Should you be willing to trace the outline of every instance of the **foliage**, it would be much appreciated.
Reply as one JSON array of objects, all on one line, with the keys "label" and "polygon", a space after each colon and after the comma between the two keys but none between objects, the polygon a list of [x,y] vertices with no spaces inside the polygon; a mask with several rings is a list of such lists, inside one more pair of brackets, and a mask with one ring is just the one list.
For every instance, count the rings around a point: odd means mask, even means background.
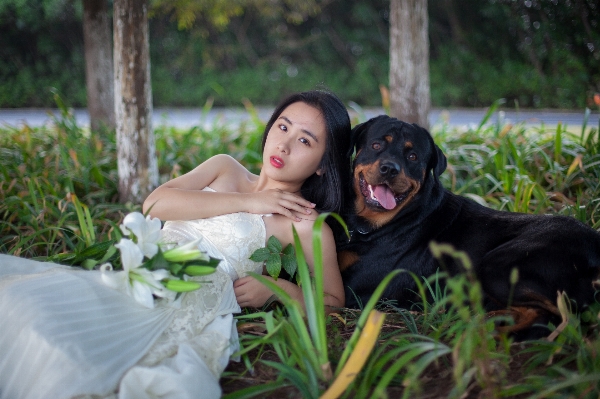
[{"label": "foliage", "polygon": [[[360,370],[354,351],[364,361],[371,351],[384,319],[374,308],[388,283],[399,271],[386,277],[377,288],[358,321],[357,326],[338,362],[338,366],[333,374],[328,351],[323,285],[323,261],[321,247],[321,229],[325,220],[330,214],[324,213],[317,218],[313,227],[314,271],[311,277],[296,230],[293,227],[294,244],[297,249],[296,256],[302,291],[305,303],[304,309],[283,290],[275,284],[261,276],[255,275],[256,278],[271,289],[285,306],[286,313],[285,317],[281,312],[255,313],[241,317],[241,319],[263,319],[269,338],[246,336],[246,347],[240,351],[240,355],[244,355],[257,346],[266,344],[273,345],[281,363],[263,361],[264,363],[278,370],[280,374],[279,381],[294,385],[301,393],[303,398],[337,398],[354,379]],[[229,399],[245,396],[245,391],[230,394]],[[335,218],[346,227],[339,215],[331,214]],[[324,395],[319,396],[326,386],[330,388]],[[273,385],[276,389],[282,385]],[[257,389],[253,386],[250,391]],[[337,378],[332,382],[333,376]]]},{"label": "foliage", "polygon": [[[284,0],[227,1],[223,0],[153,0],[154,16],[150,22],[153,99],[155,106],[199,106],[212,97],[216,106],[238,106],[244,98],[261,105],[274,104],[288,93],[324,85],[342,98],[368,106],[381,106],[380,85],[388,85],[389,61],[389,0],[366,1],[316,0],[299,2]],[[487,0],[429,2],[431,96],[434,106],[484,106],[499,98],[506,98],[508,106],[580,108],[589,106],[593,92],[600,92],[600,29],[600,8],[591,0],[568,2]],[[78,108],[86,105],[81,1],[2,0],[0,4],[0,36],[5,39],[0,51],[0,107],[36,107],[54,105],[46,96],[48,87],[57,87]]]},{"label": "foliage", "polygon": [[[242,371],[225,375],[226,380],[246,380],[261,367],[276,370],[276,377],[229,394],[231,398],[262,396],[292,389],[296,396],[318,397],[342,375],[347,364],[355,365],[354,379],[345,381],[343,397],[416,397],[431,391],[436,380],[436,396],[457,397],[598,397],[600,376],[598,302],[580,315],[570,314],[564,305],[563,323],[556,327],[553,339],[516,344],[496,331],[495,320],[487,317],[481,303],[481,288],[469,273],[448,280],[442,272],[425,280],[414,276],[421,299],[411,310],[395,308],[393,303],[368,302],[362,312],[340,309],[325,319],[319,285],[319,236],[315,234],[315,272],[311,279],[300,250],[296,252],[299,271],[306,301],[306,314],[296,302],[286,301],[284,292],[277,292],[286,306],[275,310],[249,311],[239,319],[257,329],[259,333],[242,332]],[[52,126],[33,129],[26,126],[0,129],[0,252],[41,259],[62,253],[82,253],[91,243],[119,239],[118,226],[125,214],[140,207],[134,204],[117,205],[114,135],[91,133],[77,126],[68,108],[57,98],[62,112]],[[600,133],[597,125],[574,132],[562,125],[534,128],[489,120],[499,103],[494,103],[480,125],[458,131],[442,124],[434,128],[434,138],[448,157],[449,168],[441,177],[446,187],[495,208],[533,213],[557,213],[570,215],[599,228],[600,168]],[[234,132],[221,124],[206,129],[201,121],[198,127],[182,132],[163,125],[157,128],[157,150],[162,181],[184,173],[215,153],[228,152],[255,171],[260,163],[259,149],[263,123],[256,120]],[[367,318],[374,307],[386,314],[379,337],[362,367],[349,360],[352,354],[363,347],[362,332],[372,328]],[[434,246],[432,250],[460,259],[468,267],[464,254],[443,246]]]},{"label": "foliage", "polygon": [[265,262],[265,267],[268,274],[276,280],[280,275],[282,267],[291,278],[293,278],[297,270],[297,266],[295,250],[291,243],[284,248],[279,240],[274,236],[270,236],[267,242],[267,246],[256,250],[251,256],[250,259],[256,262]]},{"label": "foliage", "polygon": [[254,8],[262,15],[271,19],[283,19],[290,23],[300,24],[309,16],[313,16],[320,11],[320,4],[325,2],[321,0],[314,0],[299,2],[288,0],[249,0],[242,1],[222,0],[181,0],[177,2],[162,0],[152,0],[151,4],[155,12],[173,15],[177,21],[179,29],[189,29],[193,27],[197,17],[201,17],[216,29],[225,30],[234,18],[244,14],[245,9]]},{"label": "foliage", "polygon": [[[42,258],[63,253],[79,254],[94,243],[121,239],[118,227],[126,213],[142,210],[139,204],[118,204],[116,147],[114,134],[92,134],[76,125],[74,116],[57,95],[56,98],[61,114],[54,119],[53,125],[34,129],[27,126],[0,129],[0,252],[35,258]],[[155,130],[158,161],[161,183],[187,172],[211,156],[220,153],[229,153],[251,170],[257,171],[260,161],[260,142],[264,124],[258,120],[256,125],[251,123],[241,126],[237,131],[230,131],[223,126],[216,125],[209,129],[200,126],[181,132],[162,125]],[[64,260],[69,264],[82,260],[90,254],[84,251],[78,260]]]}]

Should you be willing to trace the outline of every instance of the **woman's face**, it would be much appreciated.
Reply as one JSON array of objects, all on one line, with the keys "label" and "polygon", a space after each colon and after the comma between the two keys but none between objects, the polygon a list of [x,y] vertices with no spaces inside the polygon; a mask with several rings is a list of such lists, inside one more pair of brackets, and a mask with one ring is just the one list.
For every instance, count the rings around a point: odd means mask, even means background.
[{"label": "woman's face", "polygon": [[290,105],[283,110],[270,129],[266,139],[263,154],[263,169],[272,179],[288,183],[301,184],[315,172],[319,173],[318,168],[325,151],[327,135],[325,121],[320,110],[302,102],[297,102]]}]

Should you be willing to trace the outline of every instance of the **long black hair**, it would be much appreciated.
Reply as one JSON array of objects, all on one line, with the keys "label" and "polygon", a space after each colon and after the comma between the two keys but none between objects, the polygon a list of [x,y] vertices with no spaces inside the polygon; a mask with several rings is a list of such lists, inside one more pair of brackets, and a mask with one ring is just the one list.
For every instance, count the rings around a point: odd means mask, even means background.
[{"label": "long black hair", "polygon": [[305,181],[301,188],[302,197],[316,204],[316,210],[320,212],[334,212],[339,213],[343,210],[345,193],[349,187],[350,177],[350,158],[348,154],[350,148],[351,128],[350,120],[347,110],[339,98],[332,93],[321,90],[314,90],[290,95],[281,102],[275,109],[265,128],[262,141],[262,148],[263,152],[269,131],[284,109],[295,102],[302,102],[319,110],[324,118],[327,132],[325,152],[318,168],[323,172],[319,175],[313,174]]}]

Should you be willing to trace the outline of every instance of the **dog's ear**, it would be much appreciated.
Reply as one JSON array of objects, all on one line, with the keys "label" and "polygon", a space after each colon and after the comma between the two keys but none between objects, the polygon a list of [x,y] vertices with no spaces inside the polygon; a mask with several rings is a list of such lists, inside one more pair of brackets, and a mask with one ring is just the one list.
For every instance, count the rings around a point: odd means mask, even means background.
[{"label": "dog's ear", "polygon": [[427,166],[427,170],[432,170],[434,178],[437,182],[439,176],[446,170],[447,164],[447,158],[439,147],[435,143],[429,131],[416,124],[412,125],[419,130],[428,137],[428,139],[432,148],[432,154]]},{"label": "dog's ear", "polygon": [[351,157],[354,152],[355,147],[360,144],[365,134],[374,123],[379,120],[383,118],[390,118],[386,115],[382,115],[372,118],[367,121],[357,125],[352,129],[351,136],[351,143],[348,155],[346,156]]},{"label": "dog's ear", "polygon": [[434,167],[432,168],[435,178],[439,177],[446,169],[447,165],[447,159],[446,157],[440,148],[434,143],[433,142],[435,156],[436,160],[435,164],[431,165]]}]

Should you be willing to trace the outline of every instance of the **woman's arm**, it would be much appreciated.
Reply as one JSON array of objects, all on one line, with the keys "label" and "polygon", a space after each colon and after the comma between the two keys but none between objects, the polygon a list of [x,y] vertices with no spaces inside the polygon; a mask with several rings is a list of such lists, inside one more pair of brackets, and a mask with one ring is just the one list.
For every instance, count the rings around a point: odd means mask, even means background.
[{"label": "woman's arm", "polygon": [[221,180],[226,184],[233,172],[242,173],[247,171],[232,158],[226,155],[217,155],[207,160],[188,173],[167,182],[155,189],[145,200],[143,206],[144,213],[149,212],[151,216],[164,220],[191,220],[210,217],[218,215],[243,211],[244,202],[234,188],[229,192],[213,192],[201,191],[206,187]]},{"label": "woman's arm", "polygon": [[[143,206],[144,213],[149,212],[151,216],[164,220],[192,220],[232,213],[243,212],[258,214],[280,214],[294,220],[298,220],[291,210],[308,214],[314,206],[308,201],[297,195],[283,191],[273,189],[255,192],[247,192],[249,183],[254,175],[250,174],[239,162],[227,155],[216,155],[189,172],[162,185],[153,191],[145,200]],[[201,190],[210,185],[216,192]]]},{"label": "woman's arm", "polygon": [[[324,301],[327,314],[345,305],[345,298],[343,285],[337,261],[336,251],[332,232],[328,225],[324,224],[322,235],[323,261]],[[261,307],[274,294],[266,286],[251,277],[245,277],[234,281],[234,287],[238,303],[243,307]],[[304,254],[312,275],[314,270],[314,263],[312,247],[312,223],[301,222],[295,224],[303,249]],[[270,279],[304,307],[304,300],[301,288],[293,283],[282,279],[274,280],[267,275],[266,278]]]}]

